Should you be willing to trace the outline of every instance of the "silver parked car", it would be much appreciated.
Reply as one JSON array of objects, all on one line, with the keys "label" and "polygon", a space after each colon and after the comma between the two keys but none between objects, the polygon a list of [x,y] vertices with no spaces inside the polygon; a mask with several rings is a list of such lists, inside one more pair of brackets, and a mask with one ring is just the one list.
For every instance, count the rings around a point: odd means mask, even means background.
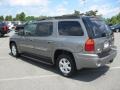
[{"label": "silver parked car", "polygon": [[103,65],[111,63],[115,57],[117,53],[116,48],[114,45],[114,38],[110,29],[109,28],[101,18],[89,16],[81,16],[79,17],[75,16],[73,17],[62,17],[36,21],[26,24],[23,30],[19,30],[15,35],[10,38],[10,47],[12,55],[16,57],[21,55],[28,58],[47,64],[52,65],[56,65],[61,74],[67,77],[73,75],[76,70],[79,70],[83,68],[95,68],[103,66]]}]

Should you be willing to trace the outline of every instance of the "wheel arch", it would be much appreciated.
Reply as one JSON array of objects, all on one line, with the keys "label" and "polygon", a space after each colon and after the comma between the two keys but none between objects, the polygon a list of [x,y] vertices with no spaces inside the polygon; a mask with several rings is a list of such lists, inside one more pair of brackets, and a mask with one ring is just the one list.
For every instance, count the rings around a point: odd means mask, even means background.
[{"label": "wheel arch", "polygon": [[54,59],[53,57],[54,63],[56,66],[57,57],[62,54],[65,54],[70,55],[70,58],[71,56],[75,64],[75,68],[76,66],[76,64],[74,56],[72,52],[68,50],[61,49],[57,49],[56,51],[55,49],[54,55]]},{"label": "wheel arch", "polygon": [[11,49],[11,45],[13,42],[16,46],[16,42],[14,41],[10,41],[9,46]]}]

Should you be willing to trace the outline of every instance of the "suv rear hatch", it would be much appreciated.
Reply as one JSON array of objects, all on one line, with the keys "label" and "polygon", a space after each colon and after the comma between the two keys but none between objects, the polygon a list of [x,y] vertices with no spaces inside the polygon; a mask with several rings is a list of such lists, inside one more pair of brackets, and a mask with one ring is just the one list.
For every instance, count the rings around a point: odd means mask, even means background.
[{"label": "suv rear hatch", "polygon": [[105,57],[108,52],[108,55],[113,45],[114,41],[113,33],[111,31],[109,27],[104,21],[102,18],[96,17],[83,17],[83,21],[85,25],[86,29],[88,33],[89,38],[94,40],[95,44],[94,42],[95,45],[94,46],[95,50],[94,48],[94,53],[100,54],[98,55],[101,57],[105,55]]},{"label": "suv rear hatch", "polygon": [[9,29],[8,28],[7,24],[6,23],[2,23],[2,26],[1,24],[3,32],[6,33],[7,33]]}]

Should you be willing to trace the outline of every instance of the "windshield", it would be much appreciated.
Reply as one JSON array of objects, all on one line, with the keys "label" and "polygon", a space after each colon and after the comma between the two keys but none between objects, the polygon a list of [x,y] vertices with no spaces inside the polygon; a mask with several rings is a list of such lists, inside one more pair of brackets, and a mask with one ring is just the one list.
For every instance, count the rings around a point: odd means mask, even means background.
[{"label": "windshield", "polygon": [[105,37],[111,34],[112,33],[109,27],[104,21],[104,20],[101,19],[96,17],[85,17],[83,20],[85,24],[87,30],[90,36],[90,37],[95,38]]}]

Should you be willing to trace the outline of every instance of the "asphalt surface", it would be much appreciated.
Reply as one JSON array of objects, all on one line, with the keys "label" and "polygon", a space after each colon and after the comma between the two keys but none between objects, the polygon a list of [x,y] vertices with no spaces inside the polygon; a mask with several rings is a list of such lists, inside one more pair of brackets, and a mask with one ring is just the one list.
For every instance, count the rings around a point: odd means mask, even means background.
[{"label": "asphalt surface", "polygon": [[20,58],[15,58],[11,56],[9,48],[9,37],[7,36],[0,38],[0,90],[120,90],[120,33],[116,33],[115,36],[115,44],[118,48],[118,53],[116,58],[115,58],[113,63],[97,69],[85,69],[78,71],[76,75],[74,77],[70,78],[62,77],[64,76],[59,75],[58,71],[53,67],[36,62],[30,60],[22,57]]}]

